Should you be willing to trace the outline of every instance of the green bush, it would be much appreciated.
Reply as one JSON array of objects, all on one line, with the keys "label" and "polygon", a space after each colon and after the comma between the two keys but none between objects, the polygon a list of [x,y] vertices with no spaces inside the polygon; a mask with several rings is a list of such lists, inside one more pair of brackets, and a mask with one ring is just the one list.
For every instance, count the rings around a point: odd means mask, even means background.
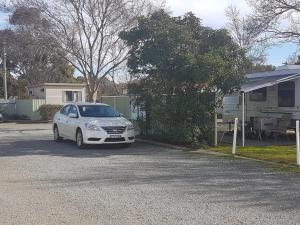
[{"label": "green bush", "polygon": [[3,116],[5,119],[12,120],[29,120],[28,116],[26,115],[9,114],[3,114]]},{"label": "green bush", "polygon": [[62,106],[60,105],[54,105],[47,104],[40,106],[39,110],[38,110],[42,119],[42,120],[46,120],[48,121],[52,120],[56,112],[61,109]]},{"label": "green bush", "polygon": [[165,142],[193,147],[205,147],[213,142],[213,136],[214,96],[210,94],[196,93],[195,96],[176,95],[169,98],[166,96],[156,98],[152,96],[146,99],[146,101],[142,110],[145,111],[145,118],[139,118],[138,121],[142,136],[152,139]]}]

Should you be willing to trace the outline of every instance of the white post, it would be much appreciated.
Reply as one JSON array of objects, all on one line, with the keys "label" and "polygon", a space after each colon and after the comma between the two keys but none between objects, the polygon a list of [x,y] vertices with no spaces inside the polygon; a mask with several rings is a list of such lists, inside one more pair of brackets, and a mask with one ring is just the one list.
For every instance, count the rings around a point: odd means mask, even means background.
[{"label": "white post", "polygon": [[296,158],[297,156],[297,165],[300,166],[300,144],[299,129],[299,120],[297,120],[296,123],[296,142],[297,154]]},{"label": "white post", "polygon": [[234,128],[233,143],[232,150],[232,154],[235,155],[236,153],[237,138],[237,134],[238,122],[238,118],[235,118]]},{"label": "white post", "polygon": [[215,112],[214,117],[214,146],[218,146],[218,126],[217,119],[218,121],[217,116],[217,112]]},{"label": "white post", "polygon": [[242,92],[242,146],[245,147],[245,92]]},{"label": "white post", "polygon": [[6,59],[6,43],[4,40],[3,45],[3,66],[4,74],[3,78],[4,94],[4,99],[6,100],[8,99],[7,88],[7,74]]}]

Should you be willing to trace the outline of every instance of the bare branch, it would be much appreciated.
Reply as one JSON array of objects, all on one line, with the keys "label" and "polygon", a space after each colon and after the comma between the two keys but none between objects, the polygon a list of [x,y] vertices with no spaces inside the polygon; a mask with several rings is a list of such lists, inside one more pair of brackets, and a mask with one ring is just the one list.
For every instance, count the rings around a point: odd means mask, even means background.
[{"label": "bare branch", "polygon": [[[40,9],[45,19],[49,22],[51,29],[49,33],[61,50],[67,56],[67,60],[85,77],[87,83],[89,94],[89,101],[93,98],[97,92],[101,81],[112,71],[116,69],[123,64],[127,60],[128,50],[122,41],[119,37],[119,33],[125,30],[132,28],[137,22],[137,18],[148,13],[156,8],[158,4],[153,4],[151,0],[54,0],[14,0],[16,5],[24,5]],[[163,6],[162,1],[159,0],[159,7]]]}]

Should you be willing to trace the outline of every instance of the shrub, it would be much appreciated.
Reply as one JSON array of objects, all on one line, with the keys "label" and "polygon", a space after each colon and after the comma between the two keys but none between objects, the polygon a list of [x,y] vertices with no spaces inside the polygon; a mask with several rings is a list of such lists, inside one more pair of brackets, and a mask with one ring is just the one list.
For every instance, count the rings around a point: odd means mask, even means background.
[{"label": "shrub", "polygon": [[[138,120],[141,131],[141,135],[157,140],[171,143],[193,147],[205,147],[212,143],[213,133],[214,99],[214,95],[209,93],[195,93],[189,93],[189,95],[178,93],[180,94],[169,96],[166,95],[157,97],[153,95],[141,99],[142,101],[146,99],[143,103],[141,110],[144,111],[144,117]],[[139,103],[138,100],[133,103]]]},{"label": "shrub", "polygon": [[26,115],[9,114],[3,114],[3,116],[5,119],[12,120],[29,120],[28,116]]},{"label": "shrub", "polygon": [[48,120],[46,121],[52,120],[56,112],[61,109],[62,106],[60,105],[54,105],[47,104],[40,106],[39,110],[38,110],[43,121],[44,120]]}]

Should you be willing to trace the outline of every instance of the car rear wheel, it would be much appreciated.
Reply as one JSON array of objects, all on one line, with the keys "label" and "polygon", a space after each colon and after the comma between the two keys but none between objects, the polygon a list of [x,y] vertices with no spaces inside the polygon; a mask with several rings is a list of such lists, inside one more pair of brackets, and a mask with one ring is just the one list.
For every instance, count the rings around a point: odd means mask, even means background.
[{"label": "car rear wheel", "polygon": [[63,138],[59,135],[59,131],[57,126],[55,125],[53,130],[54,140],[54,141],[58,142],[62,141]]},{"label": "car rear wheel", "polygon": [[82,132],[80,129],[76,132],[76,143],[78,148],[83,149],[87,146],[84,144]]}]

